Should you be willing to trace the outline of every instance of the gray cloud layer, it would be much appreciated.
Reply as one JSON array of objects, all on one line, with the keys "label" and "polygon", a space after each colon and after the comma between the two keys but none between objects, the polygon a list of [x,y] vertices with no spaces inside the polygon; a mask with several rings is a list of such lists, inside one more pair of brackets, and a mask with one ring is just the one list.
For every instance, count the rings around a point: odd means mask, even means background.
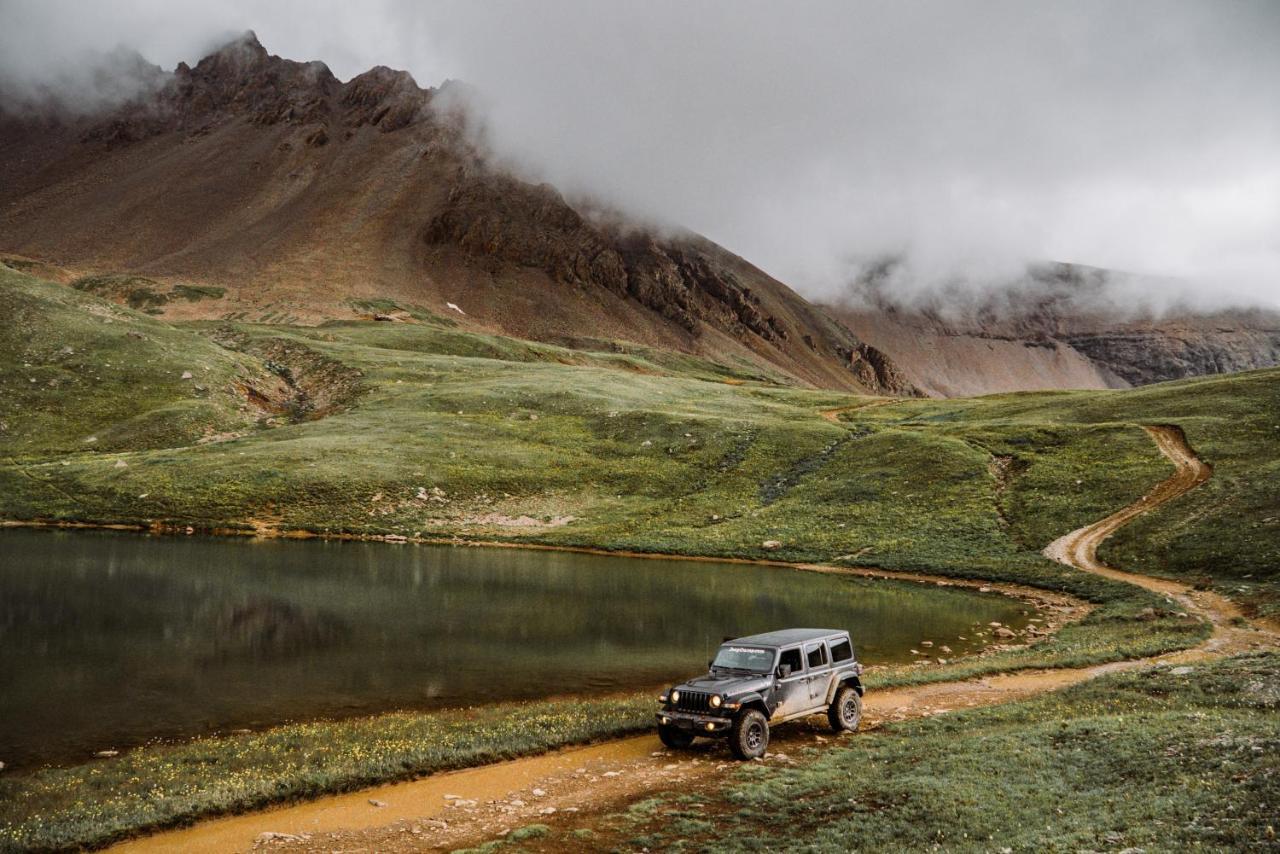
[{"label": "gray cloud layer", "polygon": [[12,89],[73,83],[92,54],[130,46],[166,67],[195,58],[231,33],[253,27],[269,50],[296,59],[323,59],[344,79],[376,64],[408,68],[424,86],[455,76],[481,92],[489,140],[496,152],[528,174],[662,222],[679,223],[714,238],[810,294],[831,294],[858,260],[899,252],[911,258],[904,289],[965,275],[981,281],[1013,272],[1027,260],[1054,259],[1181,277],[1202,283],[1197,300],[1235,294],[1280,306],[1280,5],[1270,0],[1225,3],[1142,0],[1123,2],[732,2],[490,2],[256,3],[249,0],[101,3],[0,0],[0,75]]}]

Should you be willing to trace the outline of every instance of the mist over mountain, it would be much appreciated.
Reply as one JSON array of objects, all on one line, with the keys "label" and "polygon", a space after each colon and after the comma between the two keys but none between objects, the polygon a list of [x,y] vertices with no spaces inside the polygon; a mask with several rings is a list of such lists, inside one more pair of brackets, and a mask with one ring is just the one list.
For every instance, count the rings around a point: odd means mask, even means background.
[{"label": "mist over mountain", "polygon": [[1238,306],[1280,302],[1280,164],[1280,118],[1275,110],[1280,11],[1268,2],[1235,2],[1225,9],[1189,2],[1081,3],[1039,6],[1008,2],[875,4],[814,2],[786,10],[764,3],[705,4],[489,3],[253,4],[239,0],[194,4],[140,2],[80,5],[10,0],[0,12],[0,80],[24,93],[91,92],[68,100],[109,104],[129,86],[86,86],[69,71],[124,44],[166,69],[193,62],[234,33],[253,27],[273,50],[298,60],[320,59],[342,80],[379,64],[404,69],[426,86],[454,77],[470,85],[453,93],[472,111],[472,144],[527,181],[551,183],[576,203],[585,196],[651,224],[685,227],[717,241],[813,297],[836,298],[849,281],[849,258],[906,257],[911,273],[894,280],[900,297],[1016,279],[1027,264],[1059,261],[1130,271],[1162,282],[1153,298]]},{"label": "mist over mountain", "polygon": [[[821,386],[894,394],[972,394],[1028,388],[1117,387],[1280,364],[1280,316],[1225,272],[1213,282],[1020,257],[1022,243],[987,233],[957,254],[914,241],[890,252],[874,227],[859,233],[860,251],[813,252],[796,239],[797,287],[822,298],[825,308],[809,302],[754,263],[675,221],[662,205],[640,203],[627,184],[655,164],[623,147],[614,166],[612,188],[563,172],[556,183],[541,180],[557,170],[512,142],[498,99],[503,90],[452,80],[424,89],[410,72],[379,65],[343,80],[325,62],[273,56],[250,31],[230,37],[197,61],[179,61],[169,70],[125,46],[102,54],[87,45],[63,75],[35,73],[50,61],[7,67],[0,109],[0,250],[60,265],[64,279],[107,272],[144,277],[142,290],[200,282],[226,294],[216,302],[165,302],[151,311],[178,319],[213,318],[302,323],[366,316],[373,305],[389,306],[401,315],[425,308],[471,329],[586,347],[619,340],[760,367],[761,375]],[[789,220],[779,233],[819,234],[844,220]],[[738,188],[726,195],[728,221],[749,207]],[[887,188],[875,197],[889,206],[902,197]],[[954,241],[957,234],[944,228],[928,240]],[[705,187],[724,176],[708,165]],[[122,300],[137,287],[112,286]],[[811,262],[830,270],[812,279]]]},{"label": "mist over mountain", "polygon": [[898,259],[888,258],[863,267],[844,293],[828,302],[824,308],[866,342],[889,353],[905,378],[929,395],[958,396],[1041,388],[1123,388],[1201,375],[1245,371],[1280,364],[1280,311],[1253,306],[1233,309],[1221,295],[1187,293],[1182,282],[1071,264],[1034,264],[1003,280],[916,289],[895,286],[904,272]]},{"label": "mist over mountain", "polygon": [[[456,84],[423,90],[408,73],[379,65],[342,83],[322,62],[296,62],[270,54],[253,33],[245,33],[113,108],[85,114],[65,111],[62,101],[0,117],[0,249],[17,255],[17,265],[54,261],[52,274],[174,319],[211,318],[300,324],[374,316],[408,321],[429,315],[466,328],[587,348],[648,347],[681,351],[753,368],[763,378],[881,393],[913,393],[888,360],[787,287],[743,259],[692,232],[649,229],[597,209],[577,209],[551,185],[526,182],[476,148],[449,92]],[[195,282],[219,296],[210,300],[170,300],[165,295]]]}]

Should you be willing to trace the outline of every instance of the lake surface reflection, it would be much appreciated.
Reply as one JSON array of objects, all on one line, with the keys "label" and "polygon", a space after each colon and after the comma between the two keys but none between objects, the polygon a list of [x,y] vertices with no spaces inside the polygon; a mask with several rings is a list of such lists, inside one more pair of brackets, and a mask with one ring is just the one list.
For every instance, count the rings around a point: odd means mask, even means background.
[{"label": "lake surface reflection", "polygon": [[931,586],[867,581],[758,566],[593,556],[558,552],[355,543],[152,537],[111,533],[0,530],[0,759],[12,767],[84,759],[100,749],[122,749],[155,738],[180,738],[233,728],[398,709],[465,705],[510,699],[645,688],[699,671],[723,638],[790,626],[848,627],[866,663],[906,662],[921,638],[949,644],[957,654],[974,648],[956,637],[992,620],[1018,626],[1027,607],[1005,598]]}]

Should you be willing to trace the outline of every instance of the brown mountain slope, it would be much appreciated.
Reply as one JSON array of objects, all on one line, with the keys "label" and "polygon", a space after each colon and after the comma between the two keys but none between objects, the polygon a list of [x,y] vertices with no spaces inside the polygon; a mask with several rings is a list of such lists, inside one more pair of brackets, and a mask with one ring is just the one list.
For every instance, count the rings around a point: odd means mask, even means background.
[{"label": "brown mountain slope", "polygon": [[467,326],[522,337],[572,343],[590,339],[625,339],[731,362],[746,361],[814,386],[897,394],[914,392],[887,358],[776,280],[731,253],[695,235],[660,236],[580,213],[549,186],[525,183],[490,166],[463,133],[463,119],[437,90],[421,90],[408,74],[378,67],[343,84],[321,63],[298,63],[273,57],[249,34],[190,67],[182,65],[171,75],[139,63],[132,76],[147,82],[147,93],[106,115],[72,117],[23,107],[0,115],[0,250],[85,271],[115,271],[223,290],[217,299],[173,300],[150,309],[176,318],[229,317],[307,322],[356,316],[368,300],[425,307]]},{"label": "brown mountain slope", "polygon": [[1052,388],[1121,388],[1200,375],[1233,372],[1280,365],[1280,313],[1264,310],[1201,312],[1173,309],[1160,312],[1130,304],[1116,273],[1077,265],[1057,264],[1031,268],[1022,279],[977,295],[953,293],[904,307],[891,300],[872,275],[858,281],[846,299],[825,308],[863,340],[888,354],[909,382],[931,396],[957,396]]}]

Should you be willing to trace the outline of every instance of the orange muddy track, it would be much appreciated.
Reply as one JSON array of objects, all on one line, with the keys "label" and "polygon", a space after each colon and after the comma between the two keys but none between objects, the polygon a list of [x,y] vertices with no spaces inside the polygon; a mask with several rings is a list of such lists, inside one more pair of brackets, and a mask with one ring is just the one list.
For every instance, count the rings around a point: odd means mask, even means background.
[{"label": "orange muddy track", "polygon": [[[333,851],[446,850],[490,838],[532,822],[559,823],[576,815],[616,807],[656,792],[706,781],[739,768],[721,742],[704,743],[679,753],[663,750],[654,735],[644,735],[459,771],[245,815],[207,821],[189,828],[122,843],[111,850],[126,852],[221,852],[259,850]],[[1095,555],[1099,544],[1127,522],[1195,488],[1211,476],[1213,470],[1196,456],[1178,427],[1146,427],[1176,471],[1139,500],[1102,520],[1067,534],[1044,549],[1047,556],[1082,570],[1131,583],[1177,600],[1187,611],[1213,622],[1212,638],[1195,648],[1162,656],[1081,668],[1018,672],[967,681],[917,686],[868,693],[864,717],[867,725],[1016,700],[1083,681],[1105,673],[1152,665],[1198,661],[1277,643],[1275,634],[1264,627],[1247,628],[1240,624],[1240,611],[1225,598],[1173,582],[1124,572],[1102,564]],[[789,750],[844,739],[811,722],[800,722],[777,731],[767,762],[790,763]]]},{"label": "orange muddy track", "polygon": [[1269,635],[1275,635],[1273,627],[1260,623],[1252,628],[1242,628],[1243,613],[1234,603],[1222,596],[1206,591],[1197,591],[1187,584],[1123,571],[1106,565],[1097,556],[1097,549],[1105,539],[1128,522],[1190,491],[1211,477],[1214,469],[1198,457],[1188,443],[1181,428],[1174,426],[1149,426],[1144,428],[1151,435],[1159,449],[1175,466],[1174,474],[1160,483],[1136,502],[1099,521],[1067,534],[1051,543],[1043,551],[1046,557],[1083,570],[1137,586],[1175,599],[1191,612],[1210,620],[1215,628],[1209,641],[1189,653],[1213,654],[1234,651],[1243,643],[1257,639],[1257,629]]},{"label": "orange muddy track", "polygon": [[1212,467],[1198,458],[1188,444],[1180,427],[1153,426],[1144,428],[1152,436],[1161,452],[1175,464],[1175,473],[1134,503],[1097,522],[1069,533],[1048,545],[1042,552],[1048,557],[1059,562],[1160,593],[1173,594],[1185,593],[1188,588],[1184,585],[1115,569],[1098,560],[1096,552],[1102,541],[1131,520],[1191,490],[1212,476]]}]

